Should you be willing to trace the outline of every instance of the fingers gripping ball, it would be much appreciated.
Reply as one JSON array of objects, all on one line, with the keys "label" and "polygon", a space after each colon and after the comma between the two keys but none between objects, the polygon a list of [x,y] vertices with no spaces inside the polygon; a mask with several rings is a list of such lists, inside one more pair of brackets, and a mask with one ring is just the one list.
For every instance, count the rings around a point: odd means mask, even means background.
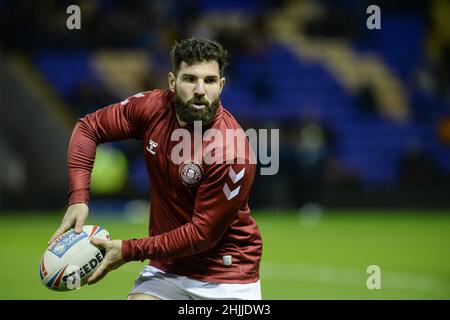
[{"label": "fingers gripping ball", "polygon": [[110,240],[110,235],[105,229],[99,226],[89,225],[84,225],[81,233],[77,234],[73,229],[69,230],[53,242],[45,252],[41,259],[39,270],[40,278],[43,285],[52,290],[61,291],[66,291],[80,288],[87,283],[87,279],[91,276],[98,267],[104,258],[106,253],[104,249],[99,248],[90,243],[91,238],[98,238],[106,240]]}]

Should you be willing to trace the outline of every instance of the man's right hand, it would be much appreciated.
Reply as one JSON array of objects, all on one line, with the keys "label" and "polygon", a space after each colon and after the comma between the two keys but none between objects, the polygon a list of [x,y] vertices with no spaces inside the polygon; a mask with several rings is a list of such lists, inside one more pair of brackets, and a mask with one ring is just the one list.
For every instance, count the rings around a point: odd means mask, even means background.
[{"label": "man's right hand", "polygon": [[73,227],[76,233],[80,233],[88,215],[89,209],[86,203],[77,203],[69,206],[65,214],[59,227],[53,235],[48,242],[48,246],[56,239],[64,233]]}]

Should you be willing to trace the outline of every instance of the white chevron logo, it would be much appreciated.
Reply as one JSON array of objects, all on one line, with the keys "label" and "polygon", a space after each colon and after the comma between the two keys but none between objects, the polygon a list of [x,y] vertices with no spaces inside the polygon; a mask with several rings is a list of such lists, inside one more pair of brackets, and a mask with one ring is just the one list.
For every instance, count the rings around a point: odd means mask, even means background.
[{"label": "white chevron logo", "polygon": [[240,186],[231,191],[227,184],[228,183],[225,183],[223,189],[223,191],[227,199],[230,200],[239,194],[240,188]]},{"label": "white chevron logo", "polygon": [[235,172],[231,166],[230,165],[229,174],[229,175],[234,184],[240,180],[244,176],[245,172],[245,168],[243,168],[237,175]]}]

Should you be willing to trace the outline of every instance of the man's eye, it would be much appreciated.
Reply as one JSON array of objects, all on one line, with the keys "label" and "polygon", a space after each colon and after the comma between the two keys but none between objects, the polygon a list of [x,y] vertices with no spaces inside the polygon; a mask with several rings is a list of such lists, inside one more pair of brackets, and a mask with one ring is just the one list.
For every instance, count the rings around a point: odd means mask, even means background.
[{"label": "man's eye", "polygon": [[186,76],[185,81],[190,82],[195,82],[195,78],[193,77],[187,77]]},{"label": "man's eye", "polygon": [[206,78],[205,83],[212,84],[210,83],[215,83],[216,81],[216,79],[207,79]]}]

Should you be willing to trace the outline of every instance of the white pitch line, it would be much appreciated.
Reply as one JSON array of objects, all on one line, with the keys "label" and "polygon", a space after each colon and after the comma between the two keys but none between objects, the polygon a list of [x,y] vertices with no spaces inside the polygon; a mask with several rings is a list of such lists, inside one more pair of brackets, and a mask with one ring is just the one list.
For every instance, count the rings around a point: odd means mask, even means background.
[{"label": "white pitch line", "polygon": [[[293,281],[313,282],[331,284],[338,284],[348,286],[355,286],[367,289],[366,282],[370,274],[366,273],[366,268],[341,267],[330,265],[298,264],[276,263],[265,263],[264,260],[261,264],[261,276],[265,278],[274,279],[281,279]],[[450,292],[450,281],[446,278],[428,274],[393,271],[384,269],[380,265],[381,273],[381,289],[386,288],[406,290],[433,292]]]}]

